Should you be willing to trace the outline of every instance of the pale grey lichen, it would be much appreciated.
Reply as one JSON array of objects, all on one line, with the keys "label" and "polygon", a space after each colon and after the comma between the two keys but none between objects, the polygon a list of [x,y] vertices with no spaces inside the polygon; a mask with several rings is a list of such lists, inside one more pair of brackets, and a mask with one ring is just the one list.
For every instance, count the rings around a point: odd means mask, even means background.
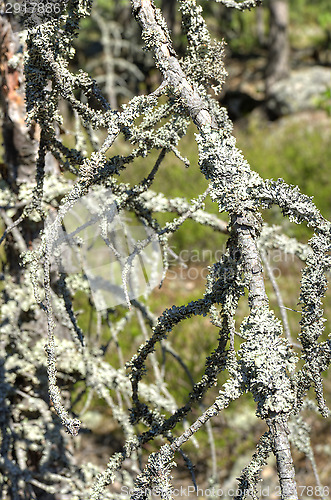
[{"label": "pale grey lichen", "polygon": [[132,500],[141,500],[148,499],[151,492],[160,496],[162,500],[169,500],[173,499],[170,473],[172,468],[176,465],[172,458],[174,454],[169,445],[164,445],[158,453],[153,453],[149,456],[147,464],[141,474],[136,478],[131,497]]},{"label": "pale grey lichen", "polygon": [[281,324],[270,311],[262,311],[255,312],[243,321],[241,328],[241,334],[246,340],[238,351],[241,369],[247,389],[251,392],[257,404],[257,415],[265,419],[270,413],[288,413],[292,411],[295,403],[295,387],[290,376],[294,372],[297,361],[297,357],[286,340],[280,336],[282,332]]},{"label": "pale grey lichen", "polygon": [[221,91],[225,78],[227,75],[223,62],[224,56],[224,43],[216,40],[211,40],[210,34],[205,21],[202,15],[202,7],[197,5],[194,0],[186,0],[180,2],[180,10],[182,14],[182,20],[183,28],[188,40],[188,45],[185,58],[182,62],[182,67],[186,74],[194,81],[196,85],[205,87],[207,90],[210,86],[217,95]]}]

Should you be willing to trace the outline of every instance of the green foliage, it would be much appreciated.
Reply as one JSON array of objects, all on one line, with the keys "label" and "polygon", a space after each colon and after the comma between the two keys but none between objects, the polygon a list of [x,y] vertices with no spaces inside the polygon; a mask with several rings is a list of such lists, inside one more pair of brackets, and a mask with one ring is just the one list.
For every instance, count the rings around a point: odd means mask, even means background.
[{"label": "green foliage", "polygon": [[321,12],[318,16],[318,21],[324,30],[331,31],[331,13],[329,12]]},{"label": "green foliage", "polygon": [[320,17],[327,16],[329,9],[329,4],[328,0],[320,0],[317,2],[311,2],[308,0],[292,0],[290,5],[291,9],[291,18],[295,22],[301,23],[305,21],[311,22],[314,21],[319,21]]},{"label": "green foliage", "polygon": [[258,41],[256,31],[256,14],[255,9],[251,11],[245,11],[244,13],[238,12],[233,12],[229,28],[231,34],[228,43],[234,54],[248,54],[254,52],[258,47]]},{"label": "green foliage", "polygon": [[[331,218],[331,209],[329,201],[329,195],[331,187],[330,172],[331,145],[328,139],[330,126],[326,120],[319,126],[319,119],[316,115],[316,125],[304,127],[295,118],[290,119],[281,126],[279,124],[269,125],[268,134],[265,133],[265,128],[253,120],[247,130],[242,131],[238,130],[238,144],[245,154],[249,162],[254,162],[256,169],[261,175],[275,179],[282,177],[290,184],[298,185],[309,196],[313,196],[316,204],[327,218]],[[302,226],[288,225],[287,230],[288,234],[302,240],[310,236],[311,232]],[[275,211],[271,214],[265,213],[266,219],[269,223],[280,224],[282,218],[280,212]]]},{"label": "green foliage", "polygon": [[318,108],[325,110],[330,118],[331,116],[331,85],[330,88],[325,91],[324,95],[323,95],[318,99],[316,104]]}]

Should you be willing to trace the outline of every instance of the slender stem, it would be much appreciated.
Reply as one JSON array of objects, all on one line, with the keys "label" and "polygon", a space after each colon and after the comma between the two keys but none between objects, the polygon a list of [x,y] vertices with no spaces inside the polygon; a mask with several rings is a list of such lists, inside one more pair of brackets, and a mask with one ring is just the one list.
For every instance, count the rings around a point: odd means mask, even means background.
[{"label": "slender stem", "polygon": [[[210,407],[206,409],[202,415],[183,433],[172,442],[170,446],[173,451],[176,451],[186,442],[204,425],[212,418],[219,414],[223,409],[229,406],[230,402],[238,398],[241,394],[240,390],[236,391],[235,389],[231,395],[223,393],[221,398],[216,400]],[[231,382],[236,385],[233,381]]]},{"label": "slender stem", "polygon": [[5,230],[4,236],[10,232],[11,231],[14,239],[21,254],[22,253],[26,251],[27,251],[27,246],[19,230],[15,225],[15,224],[11,218],[6,212],[4,209],[0,209],[0,213],[7,227],[6,232]]},{"label": "slender stem", "polygon": [[267,423],[271,432],[272,440],[272,446],[276,461],[279,480],[281,491],[281,500],[297,500],[298,496],[295,475],[289,440],[288,436],[289,432],[287,424],[288,417],[284,415],[278,415],[271,418],[267,419]]},{"label": "slender stem", "polygon": [[275,293],[278,305],[280,309],[284,330],[287,338],[292,343],[292,339],[286,311],[279,287],[278,286],[277,282],[275,277],[267,255],[265,251],[261,251],[261,257]]}]

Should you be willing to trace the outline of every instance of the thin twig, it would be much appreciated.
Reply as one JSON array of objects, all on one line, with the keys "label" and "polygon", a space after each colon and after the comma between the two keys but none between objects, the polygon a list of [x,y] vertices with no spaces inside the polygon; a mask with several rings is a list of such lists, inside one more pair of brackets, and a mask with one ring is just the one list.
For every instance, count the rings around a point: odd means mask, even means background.
[{"label": "thin twig", "polygon": [[14,238],[17,244],[20,253],[23,253],[27,251],[27,246],[20,232],[17,227],[20,222],[22,222],[23,218],[22,219],[20,218],[16,220],[18,221],[13,222],[11,218],[6,212],[5,210],[1,209],[0,208],[0,213],[7,227],[1,239],[0,240],[0,244],[7,235],[11,232],[12,232]]},{"label": "thin twig", "polygon": [[282,298],[281,293],[274,275],[273,271],[269,262],[268,257],[265,251],[261,249],[261,257],[267,271],[270,280],[273,287],[280,310],[281,315],[284,329],[287,338],[292,344],[292,339],[289,325],[287,315]]}]

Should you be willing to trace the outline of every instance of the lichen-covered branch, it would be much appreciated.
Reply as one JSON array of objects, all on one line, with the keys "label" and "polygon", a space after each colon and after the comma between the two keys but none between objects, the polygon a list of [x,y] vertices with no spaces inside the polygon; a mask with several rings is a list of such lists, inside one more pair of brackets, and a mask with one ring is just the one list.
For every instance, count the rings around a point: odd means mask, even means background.
[{"label": "lichen-covered branch", "polygon": [[244,0],[240,1],[230,0],[214,0],[218,3],[220,3],[224,5],[228,8],[234,8],[241,11],[248,9],[249,10],[253,8],[263,4],[263,0]]},{"label": "lichen-covered branch", "polygon": [[295,474],[288,436],[289,432],[287,425],[287,419],[280,415],[267,421],[271,432],[271,437],[272,447],[276,460],[279,479],[283,500],[290,500],[294,498],[298,498],[297,488],[295,478]]}]

